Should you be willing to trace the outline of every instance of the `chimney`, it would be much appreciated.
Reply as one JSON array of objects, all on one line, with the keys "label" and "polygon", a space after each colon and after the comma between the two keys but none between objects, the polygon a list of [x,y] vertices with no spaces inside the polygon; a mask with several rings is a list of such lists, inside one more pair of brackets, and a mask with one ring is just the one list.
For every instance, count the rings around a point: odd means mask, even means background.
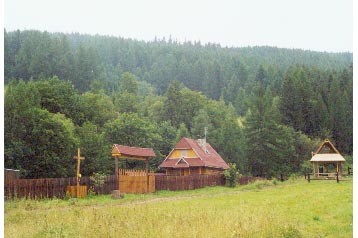
[{"label": "chimney", "polygon": [[198,139],[198,143],[204,152],[207,152],[206,147],[206,140],[204,139]]},{"label": "chimney", "polygon": [[198,142],[201,147],[205,153],[208,153],[206,146],[206,141],[207,129],[209,128],[205,127],[205,134],[204,139],[199,139]]}]

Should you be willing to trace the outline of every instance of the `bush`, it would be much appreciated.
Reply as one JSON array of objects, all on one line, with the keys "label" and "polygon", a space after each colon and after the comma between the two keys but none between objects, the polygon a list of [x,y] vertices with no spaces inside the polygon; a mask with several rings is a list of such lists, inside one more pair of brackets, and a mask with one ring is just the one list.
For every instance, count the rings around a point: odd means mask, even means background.
[{"label": "bush", "polygon": [[91,175],[90,177],[91,185],[92,183],[90,190],[91,190],[97,194],[100,194],[100,192],[105,182],[106,175],[101,173],[93,173],[92,177]]},{"label": "bush", "polygon": [[289,180],[291,182],[297,181],[296,180],[300,177],[296,174],[294,173],[290,175]]},{"label": "bush", "polygon": [[236,167],[236,164],[234,163],[229,163],[229,169],[227,169],[224,173],[224,175],[226,179],[226,186],[232,187],[236,187],[237,183],[238,183],[239,171]]}]

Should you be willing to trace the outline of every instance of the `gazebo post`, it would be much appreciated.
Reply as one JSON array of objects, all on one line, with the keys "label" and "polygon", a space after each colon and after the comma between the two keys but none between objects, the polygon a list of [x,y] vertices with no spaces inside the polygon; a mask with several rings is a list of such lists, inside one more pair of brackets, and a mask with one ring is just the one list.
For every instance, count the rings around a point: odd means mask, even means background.
[{"label": "gazebo post", "polygon": [[119,184],[119,178],[118,163],[118,156],[115,156],[115,167],[116,181],[117,184],[116,184],[119,191],[120,191]]},{"label": "gazebo post", "polygon": [[148,176],[149,165],[148,156],[145,161],[146,161],[146,174],[147,182],[146,180],[147,184],[147,194],[149,191],[149,174]]}]

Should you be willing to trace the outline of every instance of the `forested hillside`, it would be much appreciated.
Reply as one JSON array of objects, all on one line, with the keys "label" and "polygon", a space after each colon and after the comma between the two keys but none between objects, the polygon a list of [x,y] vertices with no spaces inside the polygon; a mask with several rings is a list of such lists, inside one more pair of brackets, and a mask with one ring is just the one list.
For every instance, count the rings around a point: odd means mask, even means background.
[{"label": "forested hillside", "polygon": [[[208,127],[208,141],[227,162],[235,162],[242,173],[269,177],[299,172],[321,139],[330,138],[344,155],[352,155],[353,139],[352,135],[353,121],[353,74],[351,53],[329,53],[268,47],[225,48],[212,44],[203,45],[199,42],[178,43],[170,39],[155,39],[152,43],[116,37],[24,31],[8,32],[4,32],[5,78],[5,168],[21,169],[24,177],[56,177],[71,176],[75,174],[73,157],[79,145],[85,157],[82,174],[90,176],[93,172],[114,173],[114,162],[110,155],[111,145],[115,143],[154,148],[158,157],[150,164],[154,170],[182,136],[197,138],[203,137],[204,127]],[[121,166],[133,167],[142,165],[125,160]]]}]

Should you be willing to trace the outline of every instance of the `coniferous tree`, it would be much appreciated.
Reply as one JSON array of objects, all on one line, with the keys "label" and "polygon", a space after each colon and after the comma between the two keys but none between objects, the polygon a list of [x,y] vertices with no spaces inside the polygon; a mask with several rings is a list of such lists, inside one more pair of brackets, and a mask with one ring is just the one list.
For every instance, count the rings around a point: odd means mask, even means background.
[{"label": "coniferous tree", "polygon": [[169,87],[165,95],[164,108],[164,120],[172,121],[171,122],[173,127],[174,125],[177,129],[182,121],[182,112],[181,108],[183,104],[182,103],[182,98],[178,81],[174,80]]}]

